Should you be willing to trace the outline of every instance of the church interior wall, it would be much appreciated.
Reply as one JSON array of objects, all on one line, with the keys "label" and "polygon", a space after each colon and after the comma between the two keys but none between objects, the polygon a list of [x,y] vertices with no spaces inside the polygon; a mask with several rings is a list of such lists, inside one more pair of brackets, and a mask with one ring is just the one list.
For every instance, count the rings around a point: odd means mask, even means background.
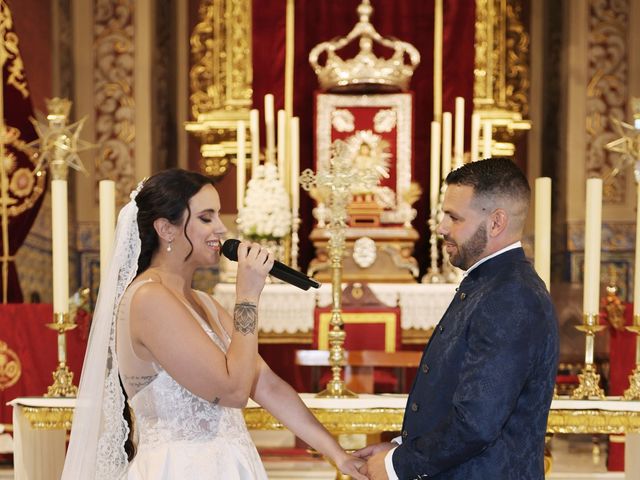
[{"label": "church interior wall", "polygon": [[[96,286],[98,271],[97,181],[104,177],[118,180],[118,201],[120,206],[139,179],[158,169],[171,166],[198,167],[198,141],[183,130],[184,121],[190,120],[188,70],[191,63],[188,38],[198,19],[199,0],[158,2],[153,0],[133,1],[25,0],[11,4],[35,107],[44,112],[44,98],[55,94],[73,98],[73,120],[86,116],[82,137],[103,146],[82,155],[89,177],[73,173],[70,212],[72,234],[72,288]],[[528,2],[531,43],[531,85],[529,111],[534,127],[518,145],[520,153],[524,150],[529,181],[542,174],[553,177],[553,289],[561,312],[571,311],[572,318],[579,314],[584,215],[584,180],[591,175],[605,176],[616,158],[604,152],[602,145],[613,138],[611,128],[590,122],[618,113],[629,119],[628,97],[640,94],[640,59],[629,50],[640,42],[638,30],[631,27],[640,16],[640,1],[604,2],[572,0]],[[629,298],[633,268],[635,193],[633,176],[628,168],[610,186],[604,209],[603,283],[614,273],[620,281],[623,295]],[[50,278],[41,265],[50,265],[50,202],[46,201],[29,237],[17,257],[24,293],[37,292],[43,301],[51,301]],[[225,210],[224,219],[230,231],[235,231],[234,177],[227,175],[218,184]],[[618,62],[604,75],[592,66],[602,59],[605,51]],[[119,79],[116,91],[107,74]],[[107,110],[104,104],[116,101]]]}]

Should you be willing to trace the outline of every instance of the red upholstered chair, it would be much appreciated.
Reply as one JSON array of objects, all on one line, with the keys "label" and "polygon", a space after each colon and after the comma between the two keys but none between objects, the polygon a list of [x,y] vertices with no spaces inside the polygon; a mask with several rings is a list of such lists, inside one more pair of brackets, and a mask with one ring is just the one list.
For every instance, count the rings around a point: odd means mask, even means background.
[{"label": "red upholstered chair", "polygon": [[[345,344],[345,350],[381,350],[387,352],[394,352],[399,349],[401,342],[400,308],[396,306],[390,307],[380,302],[366,284],[354,283],[347,286],[343,292],[342,305],[342,318],[346,335]],[[322,350],[329,350],[329,332],[331,328],[331,307],[316,307],[314,317],[314,332],[312,344],[312,348]],[[387,392],[396,391],[399,384],[397,376],[393,370],[388,368],[374,369],[374,382],[376,391]],[[324,374],[319,382],[323,386],[330,379],[330,375]]]}]

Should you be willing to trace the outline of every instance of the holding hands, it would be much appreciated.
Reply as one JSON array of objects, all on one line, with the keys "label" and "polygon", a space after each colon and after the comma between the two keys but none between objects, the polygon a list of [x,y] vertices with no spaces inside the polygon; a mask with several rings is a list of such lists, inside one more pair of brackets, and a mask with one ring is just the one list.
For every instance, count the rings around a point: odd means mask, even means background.
[{"label": "holding hands", "polygon": [[397,444],[393,442],[386,442],[368,446],[353,453],[354,456],[366,461],[366,465],[359,470],[366,475],[369,480],[388,480],[385,464],[385,458],[389,450],[393,449]]}]

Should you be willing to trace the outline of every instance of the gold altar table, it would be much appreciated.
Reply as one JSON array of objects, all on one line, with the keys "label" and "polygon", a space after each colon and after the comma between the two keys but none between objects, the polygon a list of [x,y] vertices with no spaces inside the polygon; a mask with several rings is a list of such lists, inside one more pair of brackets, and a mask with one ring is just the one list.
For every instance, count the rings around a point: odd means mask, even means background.
[{"label": "gold altar table", "polygon": [[[16,480],[47,480],[59,478],[64,460],[64,454],[66,430],[70,427],[75,400],[37,397],[16,398],[10,403],[14,409],[13,419],[14,433],[14,464]],[[589,434],[626,434],[625,461],[625,479],[640,479],[640,401],[624,401],[617,397],[608,397],[604,400],[573,400],[564,397],[552,402],[548,423],[548,433]],[[301,398],[323,425],[333,434],[358,433],[369,434],[400,430],[407,398],[406,394],[363,394],[353,399],[321,399],[312,394],[301,394]],[[251,401],[243,413],[249,429],[275,430],[284,429],[283,425],[263,409]]]}]

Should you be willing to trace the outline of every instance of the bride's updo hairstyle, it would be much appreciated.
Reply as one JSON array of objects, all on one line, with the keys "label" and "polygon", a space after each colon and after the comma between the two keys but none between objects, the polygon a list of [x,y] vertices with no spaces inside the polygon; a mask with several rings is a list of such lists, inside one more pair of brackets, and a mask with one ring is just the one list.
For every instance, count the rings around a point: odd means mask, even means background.
[{"label": "bride's updo hairstyle", "polygon": [[159,245],[159,239],[153,225],[154,221],[159,218],[164,218],[174,225],[180,225],[185,211],[187,212],[184,228],[185,236],[191,245],[191,250],[185,260],[191,255],[193,248],[190,240],[186,234],[186,227],[191,217],[189,202],[192,197],[199,192],[202,187],[208,184],[214,185],[213,180],[199,173],[178,169],[169,169],[160,172],[148,178],[135,198],[138,209],[137,220],[141,245],[141,251],[138,261],[138,274],[142,273],[149,267],[152,256]]}]

